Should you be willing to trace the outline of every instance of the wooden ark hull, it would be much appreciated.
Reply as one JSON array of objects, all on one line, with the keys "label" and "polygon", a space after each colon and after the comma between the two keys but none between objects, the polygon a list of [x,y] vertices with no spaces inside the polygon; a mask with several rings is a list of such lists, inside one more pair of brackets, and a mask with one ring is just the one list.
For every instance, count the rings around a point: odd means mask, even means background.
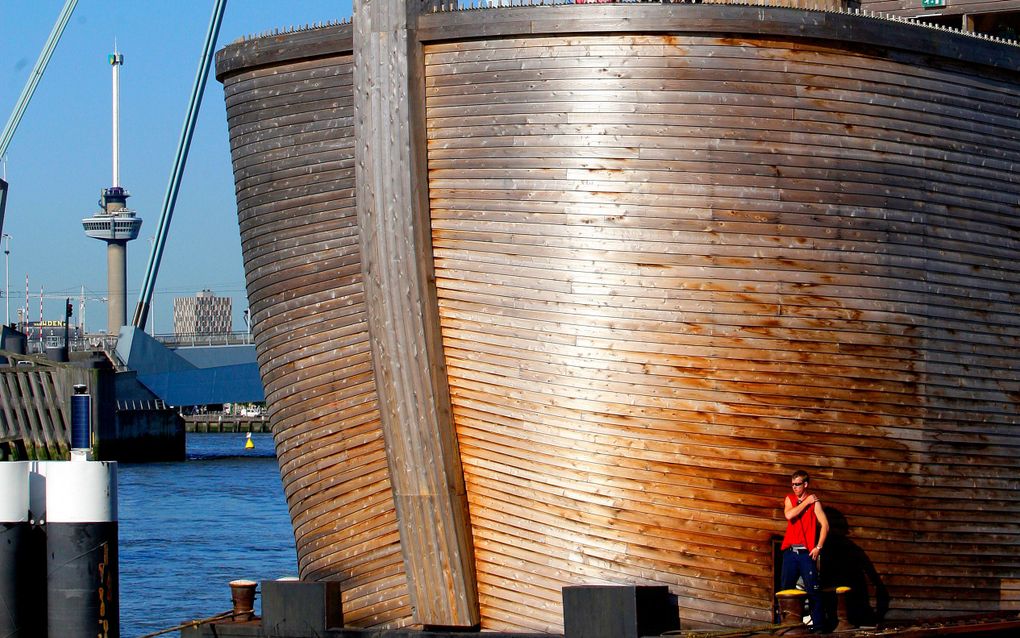
[{"label": "wooden ark hull", "polygon": [[[482,629],[561,631],[561,587],[589,583],[663,584],[678,596],[684,628],[749,625],[772,620],[774,538],[784,529],[781,505],[792,469],[808,469],[836,527],[827,566],[894,617],[996,610],[1016,604],[1020,587],[1020,432],[1020,222],[1019,50],[1013,46],[876,18],[792,9],[711,5],[528,7],[424,14],[411,31],[412,66],[423,146],[409,160],[428,188],[415,226],[365,237],[355,138],[354,25],[339,25],[244,41],[221,51],[217,69],[225,90],[253,330],[303,577],[343,581],[345,621],[354,626],[458,625],[424,612],[413,532],[430,533],[432,522],[405,513],[407,467],[444,465],[454,503],[466,504],[464,602]],[[401,321],[372,319],[388,296],[407,294],[421,309],[406,318],[435,329],[436,344],[407,357],[437,377],[428,389],[404,380],[375,331],[400,331]],[[430,399],[436,422],[455,433],[456,458],[439,462],[384,427],[410,417],[401,392]],[[389,261],[363,252],[379,245],[414,244],[420,287],[372,286],[371,277]],[[358,130],[389,131],[384,111],[358,115]]]}]

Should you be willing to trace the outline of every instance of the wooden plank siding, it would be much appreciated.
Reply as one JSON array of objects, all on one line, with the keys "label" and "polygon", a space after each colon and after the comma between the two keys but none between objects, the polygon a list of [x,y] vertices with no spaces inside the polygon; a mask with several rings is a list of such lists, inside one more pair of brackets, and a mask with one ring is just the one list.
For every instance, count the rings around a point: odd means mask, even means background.
[{"label": "wooden plank siding", "polygon": [[300,576],[305,579],[341,581],[345,622],[351,626],[392,628],[409,625],[411,615],[370,352],[355,202],[353,66],[350,24],[288,35],[288,46],[280,47],[281,37],[247,41],[220,55],[217,68],[224,86],[238,203],[238,215],[254,338],[287,501],[294,526]]},{"label": "wooden plank siding", "polygon": [[789,471],[802,466],[812,472],[828,506],[840,511],[890,591],[894,615],[996,609],[1000,578],[1013,577],[1020,531],[1016,518],[1018,343],[1020,339],[1016,162],[1020,157],[1017,85],[967,70],[932,67],[919,56],[869,54],[844,45],[775,38],[596,34],[522,35],[431,43],[425,50],[433,245],[446,357],[474,528],[483,627],[556,632],[560,627],[559,589],[576,582],[666,584],[679,596],[684,626],[731,626],[770,620],[773,576],[770,539],[784,530],[780,505]]},{"label": "wooden plank siding", "polygon": [[[379,226],[358,218],[355,153],[352,27],[341,25],[244,41],[218,54],[218,77],[224,82],[253,329],[304,578],[343,580],[346,625],[396,627],[414,623],[399,525],[428,525],[398,518],[377,383],[380,368],[367,321],[382,295],[407,295],[408,324],[393,327],[394,345],[427,359],[406,362],[442,379],[398,371],[390,414],[417,415],[429,384],[440,413],[447,384],[468,507],[481,629],[560,633],[562,586],[589,583],[661,584],[677,594],[684,628],[748,626],[772,620],[773,540],[784,528],[781,504],[792,469],[807,468],[841,533],[829,543],[858,551],[858,577],[869,564],[889,597],[889,618],[1014,608],[1019,572],[1020,271],[1018,213],[1020,145],[1020,48],[867,16],[711,3],[525,7],[432,13],[419,17],[416,34],[424,49],[422,84],[427,138],[427,165],[416,165],[411,151],[400,170],[426,174],[429,223]],[[408,254],[430,255],[413,286],[366,290],[365,227]],[[408,175],[376,176],[370,191],[408,187]],[[441,350],[430,341],[431,313],[438,315]],[[437,459],[456,493],[450,458]]]}]

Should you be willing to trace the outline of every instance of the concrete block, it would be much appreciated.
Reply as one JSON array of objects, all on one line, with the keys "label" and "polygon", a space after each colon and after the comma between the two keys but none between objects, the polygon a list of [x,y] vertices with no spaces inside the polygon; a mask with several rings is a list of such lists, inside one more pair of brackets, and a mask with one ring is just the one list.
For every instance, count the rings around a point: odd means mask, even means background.
[{"label": "concrete block", "polygon": [[309,636],[322,635],[324,631],[342,627],[343,621],[340,582],[280,581],[262,581],[262,623],[264,635],[268,638],[305,638]]},{"label": "concrete block", "polygon": [[680,629],[679,613],[676,599],[665,586],[592,585],[563,587],[564,631],[565,638],[639,638],[643,636],[658,636],[666,632]]}]

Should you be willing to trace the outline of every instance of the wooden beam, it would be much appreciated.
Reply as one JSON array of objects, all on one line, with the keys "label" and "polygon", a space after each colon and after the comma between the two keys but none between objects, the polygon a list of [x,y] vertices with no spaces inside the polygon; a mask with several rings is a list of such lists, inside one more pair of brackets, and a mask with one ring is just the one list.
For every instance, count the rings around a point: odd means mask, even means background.
[{"label": "wooden beam", "polygon": [[453,423],[441,345],[433,275],[425,161],[423,55],[415,33],[419,13],[430,10],[430,3],[421,1],[361,0],[355,2],[354,51],[357,208],[366,296],[375,301],[369,305],[368,321],[385,439],[409,592],[415,621],[427,626],[472,627],[480,623],[465,490]]}]

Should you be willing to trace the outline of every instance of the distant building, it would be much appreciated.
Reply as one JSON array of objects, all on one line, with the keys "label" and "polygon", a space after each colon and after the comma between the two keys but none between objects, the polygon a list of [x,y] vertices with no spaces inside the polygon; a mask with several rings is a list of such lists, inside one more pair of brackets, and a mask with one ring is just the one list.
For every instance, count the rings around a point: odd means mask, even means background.
[{"label": "distant building", "polygon": [[[44,354],[47,348],[57,348],[65,346],[64,320],[44,320],[42,321],[29,322],[24,328],[27,339],[28,354]],[[68,327],[68,336],[73,343],[81,340],[81,332],[79,326],[72,324]]]},{"label": "distant building", "polygon": [[232,327],[232,299],[228,297],[216,297],[211,290],[207,289],[197,293],[194,297],[179,297],[174,299],[174,332],[176,336],[193,335],[223,334],[231,332]]}]

